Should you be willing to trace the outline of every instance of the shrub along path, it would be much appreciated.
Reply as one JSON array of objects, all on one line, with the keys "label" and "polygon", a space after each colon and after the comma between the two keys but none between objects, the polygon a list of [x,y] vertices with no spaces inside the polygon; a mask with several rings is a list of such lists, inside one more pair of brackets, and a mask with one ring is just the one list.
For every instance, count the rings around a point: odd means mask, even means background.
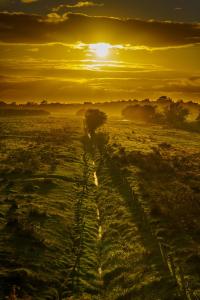
[{"label": "shrub along path", "polygon": [[[80,265],[84,275],[81,280],[84,284],[82,285],[84,293],[91,296],[91,290],[96,291],[93,295],[92,299],[146,299],[150,300],[157,299],[179,299],[177,288],[175,283],[170,274],[164,265],[155,241],[140,215],[138,207],[133,204],[130,200],[130,194],[123,190],[123,186],[117,179],[117,174],[112,174],[109,167],[104,159],[99,155],[98,150],[86,153],[88,158],[87,165],[88,178],[93,174],[96,187],[88,185],[88,192],[91,196],[88,207],[85,202],[87,209],[87,216],[88,222],[93,222],[92,231],[85,230],[87,235],[93,236],[92,242],[86,239],[83,243],[83,254]],[[89,276],[89,272],[85,272],[89,265],[95,276]],[[92,149],[91,145],[92,141],[88,139],[85,143],[91,144],[86,149]],[[96,246],[94,235],[97,231]],[[87,208],[92,207],[91,214]],[[95,159],[95,167],[92,160]],[[96,223],[93,217],[96,215]],[[90,189],[94,190],[92,195]],[[95,206],[97,209],[95,214]]]}]

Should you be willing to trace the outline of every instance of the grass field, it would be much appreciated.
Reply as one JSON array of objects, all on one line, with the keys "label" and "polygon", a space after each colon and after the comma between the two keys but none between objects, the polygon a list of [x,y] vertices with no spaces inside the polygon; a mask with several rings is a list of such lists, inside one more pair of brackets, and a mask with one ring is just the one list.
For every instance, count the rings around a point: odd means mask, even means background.
[{"label": "grass field", "polygon": [[199,272],[200,262],[199,233],[200,191],[199,187],[200,169],[200,134],[151,125],[137,124],[115,118],[110,119],[105,127],[93,140],[84,135],[82,120],[77,117],[44,116],[42,117],[0,118],[0,179],[1,183],[0,194],[0,287],[0,299],[27,299],[39,300],[46,299],[60,299],[151,300],[187,299],[191,295],[192,299],[199,299],[200,291]]},{"label": "grass field", "polygon": [[147,220],[149,227],[155,236],[158,242],[162,242],[167,245],[167,254],[171,254],[177,268],[181,266],[188,285],[197,292],[193,293],[199,297],[200,252],[199,243],[200,222],[199,224],[200,201],[199,203],[200,195],[199,183],[200,175],[200,155],[199,151],[200,139],[200,135],[195,133],[172,129],[166,127],[137,124],[127,121],[111,120],[107,126],[107,129],[110,135],[109,158],[113,165],[116,160],[123,177],[128,178],[128,183],[137,196],[141,208]]}]

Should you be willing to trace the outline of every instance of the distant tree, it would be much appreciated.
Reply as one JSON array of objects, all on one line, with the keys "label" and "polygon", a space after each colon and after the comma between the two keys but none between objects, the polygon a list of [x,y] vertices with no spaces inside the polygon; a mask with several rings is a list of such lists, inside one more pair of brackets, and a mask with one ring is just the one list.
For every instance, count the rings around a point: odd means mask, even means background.
[{"label": "distant tree", "polygon": [[135,105],[130,105],[123,109],[122,112],[122,116],[123,116],[128,119],[133,120],[140,121],[144,121],[148,122],[153,120],[155,116],[156,112],[156,107],[149,105],[141,105],[137,104]]},{"label": "distant tree", "polygon": [[165,96],[160,96],[157,100],[158,103],[171,103],[172,101],[173,100],[169,97]]},{"label": "distant tree", "polygon": [[103,125],[107,120],[107,115],[103,112],[97,109],[88,109],[85,114],[85,123],[87,130],[91,135],[95,133],[96,129]]},{"label": "distant tree", "polygon": [[23,106],[33,107],[31,106],[36,106],[36,103],[34,102],[29,101]]},{"label": "distant tree", "polygon": [[0,101],[0,106],[6,106],[7,105],[4,101]]},{"label": "distant tree", "polygon": [[147,98],[141,101],[143,104],[149,104],[150,103],[150,99]]},{"label": "distant tree", "polygon": [[189,111],[185,108],[183,106],[181,102],[175,102],[177,103],[172,102],[166,109],[164,113],[165,118],[166,122],[172,125],[181,125],[185,122],[188,115],[189,115]]},{"label": "distant tree", "polygon": [[41,105],[47,105],[48,104],[47,100],[42,100],[40,104]]}]

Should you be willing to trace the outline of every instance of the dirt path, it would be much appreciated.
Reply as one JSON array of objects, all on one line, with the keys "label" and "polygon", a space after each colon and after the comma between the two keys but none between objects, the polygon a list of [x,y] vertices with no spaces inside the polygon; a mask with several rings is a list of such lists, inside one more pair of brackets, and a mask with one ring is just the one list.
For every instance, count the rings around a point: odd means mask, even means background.
[{"label": "dirt path", "polygon": [[111,171],[105,159],[101,159],[97,150],[94,156],[87,152],[87,161],[85,161],[85,174],[88,179],[88,184],[82,206],[84,229],[82,244],[83,248],[80,260],[79,277],[79,281],[83,291],[94,299],[104,300],[133,300],[174,300],[180,299],[177,293],[176,286],[169,273],[164,266],[158,248],[141,216],[137,207],[131,202],[130,195],[124,188],[122,182],[116,180],[115,175]]},{"label": "dirt path", "polygon": [[[97,240],[99,251],[99,263],[98,272],[100,279],[101,281],[102,279],[102,270],[101,253],[101,247],[102,237],[103,231],[102,233],[101,219],[99,207],[97,203],[96,204],[96,210],[98,226],[98,242]],[[95,170],[93,174],[94,178],[94,183],[97,188],[99,187],[99,183],[97,173]],[[93,164],[95,167],[95,163],[93,160]]]}]

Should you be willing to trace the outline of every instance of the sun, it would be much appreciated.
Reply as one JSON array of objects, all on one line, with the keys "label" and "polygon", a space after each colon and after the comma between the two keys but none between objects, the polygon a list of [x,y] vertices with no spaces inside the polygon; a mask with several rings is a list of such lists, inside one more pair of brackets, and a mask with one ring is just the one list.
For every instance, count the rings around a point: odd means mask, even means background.
[{"label": "sun", "polygon": [[102,58],[104,58],[108,56],[109,55],[110,45],[106,43],[98,43],[94,44],[90,44],[89,47],[90,51],[94,53],[97,57]]}]

